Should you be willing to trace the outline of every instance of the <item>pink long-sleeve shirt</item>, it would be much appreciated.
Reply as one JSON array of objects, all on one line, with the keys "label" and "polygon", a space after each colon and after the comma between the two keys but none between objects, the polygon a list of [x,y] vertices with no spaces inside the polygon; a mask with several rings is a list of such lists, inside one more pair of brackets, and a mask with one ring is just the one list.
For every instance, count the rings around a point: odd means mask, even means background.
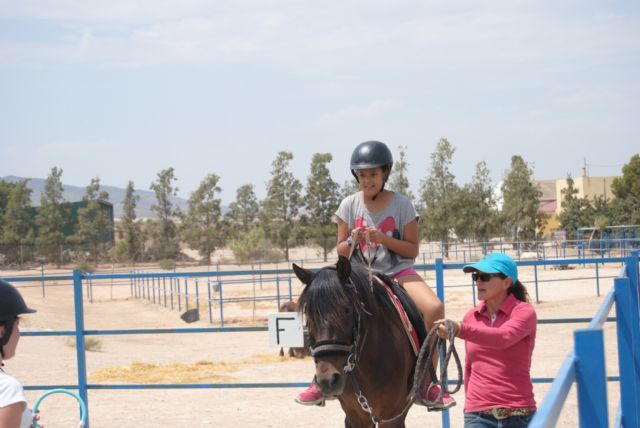
[{"label": "pink long-sleeve shirt", "polygon": [[530,374],[531,360],[535,343],[537,320],[535,310],[530,304],[518,300],[510,293],[492,318],[489,315],[484,302],[468,312],[462,321],[459,337],[465,340],[466,357],[464,378],[465,390],[465,412],[476,412],[500,407],[509,408],[526,408],[536,411],[536,406]]}]

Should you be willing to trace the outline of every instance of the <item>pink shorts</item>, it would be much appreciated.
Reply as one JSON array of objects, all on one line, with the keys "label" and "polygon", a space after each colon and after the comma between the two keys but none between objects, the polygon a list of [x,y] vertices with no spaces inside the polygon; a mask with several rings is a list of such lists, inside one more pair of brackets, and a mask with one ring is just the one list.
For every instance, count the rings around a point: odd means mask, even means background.
[{"label": "pink shorts", "polygon": [[397,280],[402,277],[412,275],[420,275],[412,268],[407,268],[403,270],[394,275],[393,279],[396,280]]}]

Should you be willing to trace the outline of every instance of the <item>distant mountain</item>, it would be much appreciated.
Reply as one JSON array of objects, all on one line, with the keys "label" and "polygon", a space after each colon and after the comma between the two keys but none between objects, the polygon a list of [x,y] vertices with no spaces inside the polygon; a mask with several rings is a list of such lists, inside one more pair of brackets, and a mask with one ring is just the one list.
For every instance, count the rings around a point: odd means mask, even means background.
[{"label": "distant mountain", "polygon": [[[142,190],[136,189],[135,193],[139,198],[136,208],[136,216],[139,218],[155,218],[150,206],[156,202],[155,193],[148,190]],[[101,190],[105,191],[109,193],[109,200],[114,206],[114,217],[119,218],[122,214],[122,203],[126,193],[126,189],[112,186],[101,185]],[[41,194],[45,185],[45,179],[37,178],[30,178],[27,184],[32,191],[31,196],[32,206],[40,206]],[[85,187],[63,184],[64,189],[63,194],[64,200],[68,202],[74,202],[82,200],[85,193]],[[180,210],[185,211],[187,206],[187,200],[177,197],[172,197],[171,200]],[[9,176],[4,177],[0,177],[0,181],[14,182],[25,179],[21,177]]]}]

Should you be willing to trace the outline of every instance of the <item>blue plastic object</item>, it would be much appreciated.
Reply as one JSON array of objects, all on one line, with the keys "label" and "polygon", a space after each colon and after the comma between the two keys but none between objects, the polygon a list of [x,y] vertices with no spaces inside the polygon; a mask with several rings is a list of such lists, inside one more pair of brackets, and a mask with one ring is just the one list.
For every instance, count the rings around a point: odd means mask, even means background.
[{"label": "blue plastic object", "polygon": [[[83,428],[86,423],[86,419],[87,411],[85,403],[79,395],[72,391],[67,389],[57,388],[48,391],[42,394],[36,401],[34,405],[33,410],[34,415],[36,414],[39,406],[43,399],[50,395],[58,393],[66,394],[71,396],[75,398],[78,402],[80,406],[81,412],[80,421],[77,426],[77,428]],[[39,428],[39,424],[37,420],[33,419],[33,428]]]}]

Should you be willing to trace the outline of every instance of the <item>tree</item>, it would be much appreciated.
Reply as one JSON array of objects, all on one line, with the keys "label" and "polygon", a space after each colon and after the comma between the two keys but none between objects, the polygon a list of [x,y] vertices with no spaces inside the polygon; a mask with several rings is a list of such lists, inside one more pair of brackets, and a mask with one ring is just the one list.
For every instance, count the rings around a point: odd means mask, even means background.
[{"label": "tree", "polygon": [[640,154],[635,154],[623,168],[623,176],[615,179],[612,184],[612,191],[616,198],[612,202],[611,210],[612,216],[617,224],[635,225],[640,224]]},{"label": "tree", "polygon": [[229,210],[225,215],[225,219],[228,224],[228,227],[231,234],[227,234],[228,237],[234,236],[238,233],[244,234],[249,232],[256,226],[256,222],[259,214],[259,204],[252,184],[246,184],[237,189],[235,201],[229,204]]},{"label": "tree", "polygon": [[536,235],[536,227],[540,226],[543,215],[538,213],[539,199],[542,193],[534,184],[532,178],[533,174],[533,170],[524,160],[521,156],[513,155],[511,162],[511,167],[506,173],[502,188],[504,202],[502,212],[508,230],[512,235],[513,241],[524,240],[534,240]]},{"label": "tree", "polygon": [[587,198],[581,198],[577,196],[579,192],[571,175],[569,174],[566,179],[567,186],[561,190],[562,197],[561,206],[562,210],[558,216],[561,228],[566,231],[568,237],[571,239],[576,239],[576,232],[578,228],[592,226],[594,218],[594,210]]},{"label": "tree", "polygon": [[612,184],[612,191],[616,198],[639,197],[640,195],[640,154],[634,154],[628,163],[624,165],[622,170],[623,176],[615,178]]},{"label": "tree", "polygon": [[266,236],[278,247],[283,251],[286,260],[289,261],[289,253],[291,233],[300,208],[302,204],[301,193],[302,185],[288,170],[289,163],[293,158],[292,152],[280,151],[272,164],[271,178],[267,185],[267,195],[262,204],[262,223]]},{"label": "tree", "polygon": [[33,218],[31,214],[32,209],[31,204],[31,189],[27,188],[28,179],[15,182],[9,194],[3,216],[2,241],[8,247],[7,250],[8,261],[19,262],[22,264],[24,260],[23,246],[28,245],[32,245],[35,239],[35,226]]},{"label": "tree", "polygon": [[390,178],[388,184],[389,189],[409,197],[415,203],[415,197],[411,191],[409,181],[407,176],[408,164],[406,157],[406,146],[398,146],[399,158],[398,160],[394,162]]},{"label": "tree", "polygon": [[333,220],[333,216],[339,205],[339,185],[331,177],[329,169],[327,165],[332,161],[332,155],[329,153],[317,153],[313,155],[310,174],[307,179],[306,194],[306,203],[309,225],[309,234],[313,242],[322,248],[324,261],[326,262],[328,252],[336,246],[336,226]]},{"label": "tree", "polygon": [[260,228],[254,228],[247,233],[238,236],[230,242],[229,246],[234,254],[235,257],[238,261],[243,262],[261,260],[275,260],[278,256],[278,251],[273,249],[270,243],[266,238],[264,230]]},{"label": "tree", "polygon": [[53,167],[45,182],[45,186],[41,196],[41,203],[37,213],[36,222],[38,230],[37,235],[36,242],[45,255],[50,260],[55,260],[57,267],[60,267],[63,261],[63,247],[67,240],[64,234],[64,229],[68,224],[68,206],[63,204],[63,197],[62,199],[63,188],[61,177],[63,170]]},{"label": "tree", "polygon": [[156,181],[150,185],[150,189],[154,191],[156,198],[156,203],[152,205],[151,210],[156,214],[156,220],[150,223],[150,232],[153,242],[151,250],[156,260],[172,259],[176,259],[180,253],[180,249],[176,224],[173,220],[180,215],[179,209],[175,208],[171,198],[177,194],[178,188],[174,188],[173,183],[176,179],[174,176],[174,168],[168,168],[158,173]]},{"label": "tree", "polygon": [[436,149],[431,155],[431,165],[428,176],[421,183],[421,199],[424,205],[421,224],[428,239],[442,242],[446,257],[448,255],[448,248],[449,236],[455,225],[455,215],[456,193],[460,190],[454,181],[455,176],[450,170],[451,161],[455,148],[443,137],[438,143]]},{"label": "tree", "polygon": [[78,222],[75,235],[75,240],[82,246],[88,250],[95,263],[97,264],[102,253],[103,253],[107,243],[112,242],[113,231],[114,227],[112,219],[104,209],[102,203],[108,201],[109,196],[107,192],[100,190],[100,179],[96,177],[92,179],[90,185],[86,187],[85,194],[83,198],[85,206],[78,210]]},{"label": "tree", "polygon": [[3,229],[4,215],[7,207],[11,192],[12,192],[16,185],[17,184],[2,180],[0,182],[0,233]]},{"label": "tree", "polygon": [[211,264],[211,254],[215,251],[216,247],[222,245],[223,241],[221,226],[221,201],[217,194],[221,193],[221,188],[218,186],[219,178],[216,174],[209,174],[200,184],[196,191],[192,193],[189,199],[187,212],[184,217],[183,232],[183,238],[189,244],[192,249],[196,249],[205,260],[207,265]]},{"label": "tree", "polygon": [[144,234],[141,229],[140,225],[136,220],[136,207],[139,196],[135,194],[134,183],[130,180],[127,185],[125,196],[122,203],[123,208],[122,215],[118,228],[122,238],[123,256],[128,260],[135,263],[135,261],[140,259],[144,246]]},{"label": "tree", "polygon": [[496,201],[493,194],[493,185],[490,176],[490,172],[485,161],[480,161],[476,166],[476,170],[471,183],[464,186],[457,194],[457,199],[455,221],[455,231],[457,236],[461,239],[465,239],[472,238],[479,242],[484,242],[488,241],[490,237],[494,235],[498,229],[499,220]]}]

